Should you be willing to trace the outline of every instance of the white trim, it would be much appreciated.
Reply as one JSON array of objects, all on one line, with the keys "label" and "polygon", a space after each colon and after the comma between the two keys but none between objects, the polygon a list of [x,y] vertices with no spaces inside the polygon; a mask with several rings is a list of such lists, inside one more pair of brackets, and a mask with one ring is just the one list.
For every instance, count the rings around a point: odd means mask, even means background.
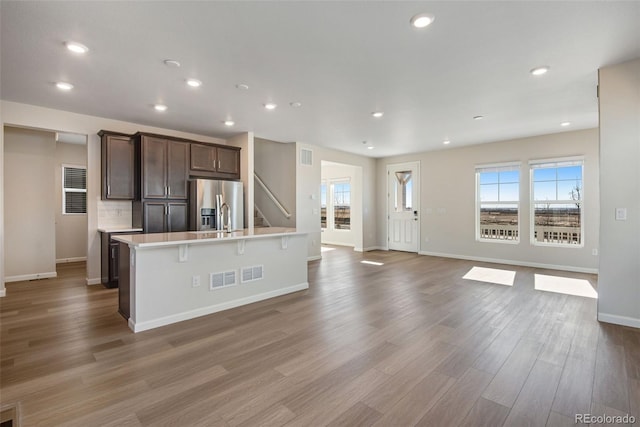
[{"label": "white trim", "polygon": [[640,319],[626,316],[622,316],[605,313],[598,312],[597,317],[598,321],[620,325],[632,327],[636,328],[640,328]]},{"label": "white trim", "polygon": [[86,285],[98,285],[102,283],[101,278],[86,278]]},{"label": "white trim", "polygon": [[199,317],[230,309],[260,301],[310,288],[308,282],[299,284],[284,288],[230,301],[180,313],[152,320],[137,323],[130,318],[128,320],[129,328],[135,333]]},{"label": "white trim", "polygon": [[510,168],[514,168],[508,170],[519,170],[522,165],[522,161],[513,161],[511,162],[506,162],[486,164],[479,164],[475,165],[476,171],[482,171],[485,169],[491,169]]},{"label": "white trim", "polygon": [[573,162],[581,161],[584,162],[585,156],[583,155],[578,155],[574,156],[571,156],[555,158],[532,159],[528,161],[529,166],[536,165],[541,165],[554,163]]},{"label": "white trim", "polygon": [[83,257],[72,257],[68,258],[56,259],[56,264],[69,263],[73,262],[77,262],[86,261],[87,259],[87,257],[85,256]]},{"label": "white trim", "polygon": [[2,288],[4,289],[0,289],[0,297],[5,297],[6,295],[6,288]]},{"label": "white trim", "polygon": [[353,250],[356,252],[363,252],[363,248],[359,247],[355,247],[355,245]]},{"label": "white trim", "polygon": [[520,266],[557,270],[593,274],[598,274],[598,268],[590,268],[570,266],[551,264],[539,263],[515,260],[499,259],[450,254],[421,251],[418,253],[421,255],[441,257],[483,262]]},{"label": "white trim", "polygon": [[324,245],[345,246],[346,247],[355,247],[355,245],[350,243],[336,242],[322,240],[321,244]]},{"label": "white trim", "polygon": [[9,276],[5,277],[5,282],[11,282],[24,281],[42,279],[53,278],[57,277],[57,273],[55,271],[53,272],[40,273],[23,275]]},{"label": "white trim", "polygon": [[373,246],[369,247],[363,248],[363,252],[365,252],[377,250],[388,251],[388,248],[381,246]]},{"label": "white trim", "polygon": [[311,261],[321,260],[322,258],[322,256],[320,255],[314,255],[316,256],[311,256],[307,257],[307,260],[308,262]]}]

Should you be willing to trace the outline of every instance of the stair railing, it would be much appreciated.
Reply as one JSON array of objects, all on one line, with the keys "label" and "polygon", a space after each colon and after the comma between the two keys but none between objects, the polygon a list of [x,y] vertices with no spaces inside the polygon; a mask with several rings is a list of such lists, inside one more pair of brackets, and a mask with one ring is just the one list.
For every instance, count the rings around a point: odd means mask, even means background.
[{"label": "stair railing", "polygon": [[288,211],[277,198],[264,182],[259,176],[258,174],[254,172],[254,176],[255,180],[265,191],[267,195],[276,206],[286,218],[290,218],[291,214]]}]

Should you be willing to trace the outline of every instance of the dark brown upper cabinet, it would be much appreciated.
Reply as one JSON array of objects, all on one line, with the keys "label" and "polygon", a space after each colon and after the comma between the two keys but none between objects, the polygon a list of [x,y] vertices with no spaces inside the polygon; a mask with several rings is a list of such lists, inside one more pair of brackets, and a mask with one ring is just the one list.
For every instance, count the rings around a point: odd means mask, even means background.
[{"label": "dark brown upper cabinet", "polygon": [[191,145],[190,166],[190,175],[193,177],[206,177],[228,179],[240,179],[240,148],[205,144],[194,144]]},{"label": "dark brown upper cabinet", "polygon": [[103,200],[134,200],[138,198],[139,194],[139,189],[137,183],[137,175],[138,171],[135,144],[132,136],[120,133],[101,130],[98,134],[101,139],[101,164],[102,194],[101,196]]},{"label": "dark brown upper cabinet", "polygon": [[142,199],[165,199],[186,200],[188,196],[189,158],[190,143],[183,141],[169,139],[154,135],[136,134],[139,141],[141,153],[141,183]]}]

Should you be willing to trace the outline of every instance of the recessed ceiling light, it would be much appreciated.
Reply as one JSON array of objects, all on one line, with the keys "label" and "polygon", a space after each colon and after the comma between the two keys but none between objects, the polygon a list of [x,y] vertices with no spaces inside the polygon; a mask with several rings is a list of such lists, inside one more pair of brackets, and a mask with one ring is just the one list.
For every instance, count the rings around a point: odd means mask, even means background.
[{"label": "recessed ceiling light", "polygon": [[72,89],[73,89],[74,86],[72,84],[65,82],[57,82],[55,86],[61,90],[68,91]]},{"label": "recessed ceiling light", "polygon": [[542,67],[537,67],[530,70],[530,73],[535,76],[537,76],[545,74],[549,71],[550,67],[548,66],[540,66]]},{"label": "recessed ceiling light", "polygon": [[561,126],[566,127],[571,125],[571,122],[565,121],[566,122],[562,122],[561,125]]},{"label": "recessed ceiling light", "polygon": [[226,120],[223,122],[225,126],[234,126],[235,122],[231,120]]},{"label": "recessed ceiling light", "polygon": [[166,105],[162,104],[157,104],[153,106],[156,111],[162,112],[166,111],[168,107]]},{"label": "recessed ceiling light", "polygon": [[480,115],[476,115],[478,116],[474,116],[473,119],[476,120],[480,120],[484,119],[484,116]]},{"label": "recessed ceiling light", "polygon": [[418,28],[422,28],[426,27],[432,23],[435,19],[434,15],[425,13],[421,13],[416,15],[411,18],[410,22],[413,27]]},{"label": "recessed ceiling light", "polygon": [[371,115],[376,118],[379,118],[383,116],[384,114],[384,112],[378,111],[374,112],[372,112]]},{"label": "recessed ceiling light", "polygon": [[299,102],[292,102],[291,101],[290,106],[294,108],[298,108],[302,106],[303,105]]},{"label": "recessed ceiling light", "polygon": [[368,146],[367,149],[372,150],[376,147],[373,146]]},{"label": "recessed ceiling light", "polygon": [[179,68],[181,65],[179,61],[170,59],[167,59],[163,61],[166,66],[174,68]]},{"label": "recessed ceiling light", "polygon": [[191,87],[199,87],[202,85],[202,81],[195,79],[191,78],[186,80],[187,85]]},{"label": "recessed ceiling light", "polygon": [[74,42],[68,41],[70,42],[65,42],[65,47],[66,45],[67,49],[75,53],[82,54],[83,54],[89,51],[88,47],[80,43]]},{"label": "recessed ceiling light", "polygon": [[263,106],[268,110],[274,110],[277,106],[276,104],[272,103],[267,103]]},{"label": "recessed ceiling light", "polygon": [[443,143],[444,145],[448,145],[452,142],[449,140],[444,140]]},{"label": "recessed ceiling light", "polygon": [[249,88],[250,87],[246,84],[236,84],[236,88],[239,89],[244,90],[248,90]]}]

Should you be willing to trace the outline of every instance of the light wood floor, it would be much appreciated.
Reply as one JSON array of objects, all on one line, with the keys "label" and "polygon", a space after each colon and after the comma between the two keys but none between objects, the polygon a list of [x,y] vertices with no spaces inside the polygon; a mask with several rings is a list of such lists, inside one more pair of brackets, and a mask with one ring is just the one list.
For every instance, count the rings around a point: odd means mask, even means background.
[{"label": "light wood floor", "polygon": [[[393,252],[358,253],[338,248],[309,264],[310,290],[133,335],[117,311],[117,290],[84,286],[84,265],[61,265],[57,279],[7,284],[7,297],[1,299],[1,404],[20,403],[23,426],[44,425],[109,426],[165,425],[170,426],[248,426],[271,425],[304,426],[413,426],[477,426],[574,425],[574,413],[640,415],[640,330],[597,323],[595,299],[533,290],[534,273],[586,279],[595,285],[596,276],[446,259]],[[516,271],[515,285],[511,287],[461,279],[474,265]],[[361,264],[362,259],[384,262],[383,266]]]}]

